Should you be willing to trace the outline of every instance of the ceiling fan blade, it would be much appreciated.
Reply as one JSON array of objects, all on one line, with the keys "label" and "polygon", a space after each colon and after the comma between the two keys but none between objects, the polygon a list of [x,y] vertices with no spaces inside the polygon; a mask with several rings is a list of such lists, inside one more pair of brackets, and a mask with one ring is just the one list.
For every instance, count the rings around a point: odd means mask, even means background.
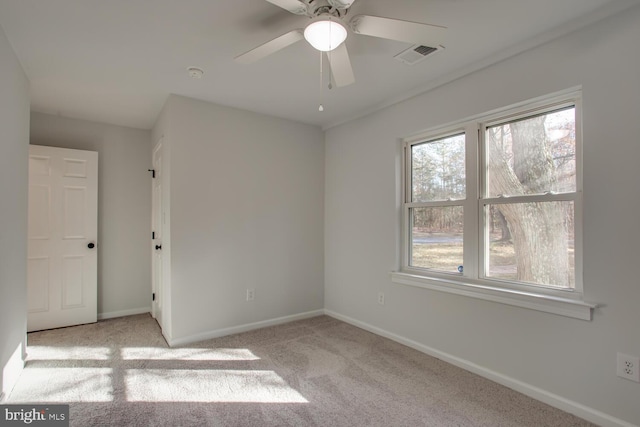
[{"label": "ceiling fan blade", "polygon": [[345,43],[342,43],[339,47],[326,53],[328,57],[333,78],[336,86],[341,87],[349,85],[355,82],[355,79],[348,52]]},{"label": "ceiling fan blade", "polygon": [[308,11],[307,9],[307,5],[301,1],[297,0],[267,0],[267,1],[288,11],[295,14],[300,15],[307,15]]},{"label": "ceiling fan blade", "polygon": [[247,64],[255,62],[282,49],[303,39],[304,38],[302,30],[296,29],[263,44],[247,52],[235,57],[235,60],[241,63]]},{"label": "ceiling fan blade", "polygon": [[446,27],[419,23],[401,20],[364,15],[359,15],[352,18],[349,24],[351,28],[355,33],[376,37],[429,46],[436,46],[440,45],[446,31]]}]

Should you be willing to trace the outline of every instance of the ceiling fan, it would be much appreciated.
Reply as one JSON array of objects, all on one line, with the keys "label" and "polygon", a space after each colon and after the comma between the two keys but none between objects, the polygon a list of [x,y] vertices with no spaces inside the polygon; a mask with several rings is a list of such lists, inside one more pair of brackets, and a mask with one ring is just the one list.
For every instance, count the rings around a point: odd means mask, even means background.
[{"label": "ceiling fan", "polygon": [[349,9],[356,0],[265,0],[294,14],[309,17],[310,21],[305,28],[294,29],[236,57],[235,60],[242,63],[252,63],[306,38],[313,47],[322,52],[331,52],[328,56],[333,81],[337,87],[347,86],[355,81],[350,59],[345,42],[348,34],[347,27],[353,33],[433,47],[439,46],[446,30],[445,27],[376,16],[357,15],[346,21]]}]

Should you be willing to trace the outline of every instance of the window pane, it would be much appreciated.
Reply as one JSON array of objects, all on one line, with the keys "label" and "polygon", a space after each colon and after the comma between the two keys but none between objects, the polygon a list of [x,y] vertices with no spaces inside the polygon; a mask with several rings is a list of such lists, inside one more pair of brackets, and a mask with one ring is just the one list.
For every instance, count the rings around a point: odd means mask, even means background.
[{"label": "window pane", "polygon": [[449,207],[415,208],[410,209],[411,227],[411,246],[410,265],[414,267],[427,268],[448,272],[459,272],[463,262],[463,208],[459,206],[451,206]]},{"label": "window pane", "polygon": [[498,204],[485,206],[487,220],[486,229],[489,236],[489,245],[486,276],[490,278],[512,280],[521,282],[565,288],[575,288],[574,219],[574,202],[538,202],[533,203]]},{"label": "window pane", "polygon": [[575,107],[563,109],[487,128],[486,133],[487,154],[489,159],[488,166],[488,187],[489,197],[510,196],[532,194],[540,194],[548,192],[576,192],[576,146],[575,123]]},{"label": "window pane", "polygon": [[460,134],[411,146],[412,187],[411,201],[416,202],[422,202],[465,198],[465,134]]}]

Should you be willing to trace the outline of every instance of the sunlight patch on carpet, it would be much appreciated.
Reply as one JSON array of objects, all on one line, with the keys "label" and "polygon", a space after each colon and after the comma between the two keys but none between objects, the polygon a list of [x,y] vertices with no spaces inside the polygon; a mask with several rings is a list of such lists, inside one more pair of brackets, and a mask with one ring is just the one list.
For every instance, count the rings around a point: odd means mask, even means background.
[{"label": "sunlight patch on carpet", "polygon": [[24,370],[20,379],[20,384],[13,391],[11,397],[12,403],[23,401],[59,403],[80,402],[109,402],[113,401],[112,368],[62,368],[58,367],[46,368],[31,367]]},{"label": "sunlight patch on carpet", "polygon": [[41,360],[109,360],[112,354],[111,349],[106,347],[97,347],[75,346],[68,347],[54,346],[48,346],[28,345],[28,361]]},{"label": "sunlight patch on carpet", "polygon": [[191,370],[169,369],[129,369],[126,373],[125,380],[127,401],[132,402],[204,402],[211,403],[215,402],[272,403],[309,403],[302,395],[288,385],[279,375],[272,371],[258,370]]},{"label": "sunlight patch on carpet", "polygon": [[124,360],[172,360],[195,361],[247,361],[260,360],[260,358],[254,355],[250,350],[246,349],[225,348],[219,349],[197,348],[185,348],[169,349],[153,347],[126,347],[121,349],[121,358]]}]

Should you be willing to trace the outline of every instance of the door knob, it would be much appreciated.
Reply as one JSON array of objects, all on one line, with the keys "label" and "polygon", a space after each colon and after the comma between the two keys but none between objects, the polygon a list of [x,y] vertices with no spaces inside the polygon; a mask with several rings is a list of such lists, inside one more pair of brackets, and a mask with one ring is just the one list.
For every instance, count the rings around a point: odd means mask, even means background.
[{"label": "door knob", "polygon": [[90,249],[92,249],[96,246],[95,245],[93,242],[89,242],[91,243],[88,243],[87,247]]},{"label": "door knob", "polygon": [[157,250],[161,250],[162,249],[162,245],[155,245],[155,249]]}]

